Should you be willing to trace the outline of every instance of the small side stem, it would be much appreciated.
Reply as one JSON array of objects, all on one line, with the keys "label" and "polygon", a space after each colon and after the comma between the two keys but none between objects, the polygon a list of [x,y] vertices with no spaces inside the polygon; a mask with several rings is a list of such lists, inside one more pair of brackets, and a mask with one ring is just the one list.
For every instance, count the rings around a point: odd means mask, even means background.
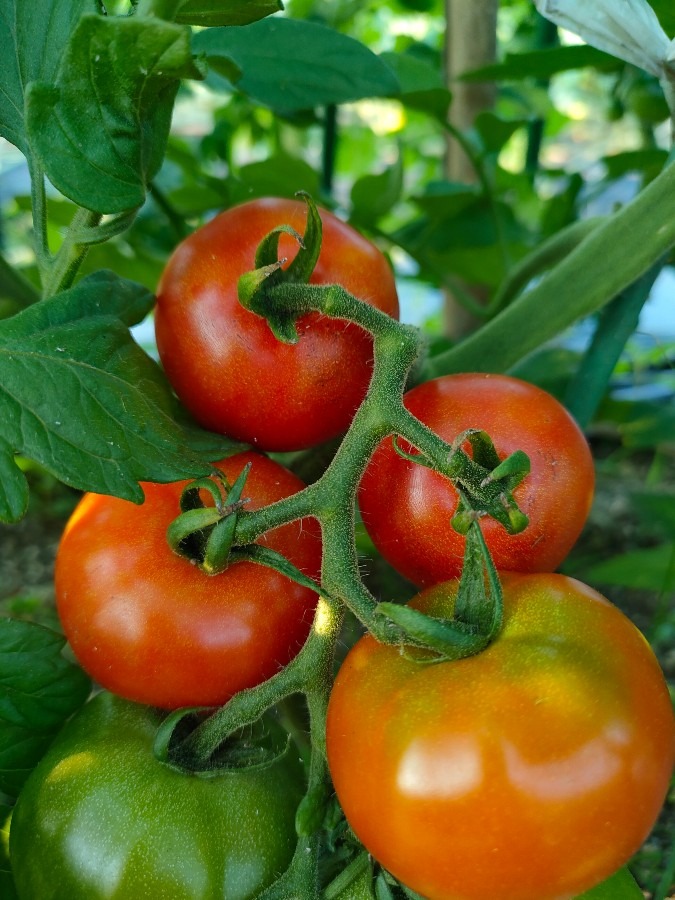
[{"label": "small side stem", "polygon": [[240,728],[257,720],[265,711],[290,695],[297,693],[308,693],[316,678],[316,672],[325,672],[332,664],[335,647],[342,621],[343,613],[340,603],[321,597],[318,604],[311,632],[301,651],[283,670],[257,687],[241,691],[194,730],[184,743],[183,748],[198,762],[205,762],[228,736]]},{"label": "small side stem", "polygon": [[51,257],[48,243],[47,230],[47,205],[45,185],[45,176],[41,166],[29,155],[29,168],[31,183],[32,212],[34,236],[34,247],[38,269],[43,284],[47,277],[51,262]]},{"label": "small side stem", "polygon": [[71,286],[89,248],[88,244],[77,244],[76,235],[82,229],[95,227],[101,219],[101,214],[82,208],[78,208],[74,215],[61,247],[51,262],[46,279],[43,280],[43,297],[47,298]]}]

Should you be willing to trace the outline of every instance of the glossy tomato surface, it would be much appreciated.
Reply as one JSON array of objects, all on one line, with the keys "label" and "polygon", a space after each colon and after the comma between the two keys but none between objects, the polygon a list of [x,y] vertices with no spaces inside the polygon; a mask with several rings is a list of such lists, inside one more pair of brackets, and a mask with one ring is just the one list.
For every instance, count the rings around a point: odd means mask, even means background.
[{"label": "glossy tomato surface", "polygon": [[[528,528],[516,535],[510,535],[495,519],[485,518],[481,526],[497,569],[528,572],[553,571],[565,558],[581,532],[591,506],[594,488],[593,460],[584,435],[566,409],[547,392],[520,380],[502,375],[460,374],[436,378],[413,389],[404,396],[405,407],[449,443],[469,427],[485,430],[492,439],[500,459],[520,449],[529,456],[531,472],[513,493],[522,511],[530,518]],[[465,541],[449,524],[458,504],[458,494],[450,482],[436,472],[401,457],[389,437],[382,442],[371,459],[360,486],[359,501],[366,528],[381,554],[402,574],[422,588],[456,576],[460,574]]]},{"label": "glossy tomato surface", "polygon": [[[307,214],[304,202],[269,198],[250,201],[220,214],[181,243],[171,257],[159,283],[155,322],[157,344],[163,366],[176,392],[201,425],[266,450],[296,450],[319,444],[346,430],[368,387],[372,366],[372,338],[359,327],[312,313],[298,320],[299,342],[293,346],[277,341],[264,319],[242,308],[236,295],[239,276],[255,268],[255,253],[260,240],[279,225],[288,224],[302,235]],[[398,318],[398,301],[392,272],[384,255],[371,243],[328,211],[320,210],[324,233],[321,253],[311,281],[317,284],[339,283],[351,293],[392,316]],[[283,233],[279,243],[279,258],[293,259],[299,247],[293,238]]]},{"label": "glossy tomato surface", "polygon": [[153,741],[161,717],[150,709],[103,692],[95,697],[69,722],[27,782],[14,811],[10,832],[11,861],[19,900],[251,900],[283,873],[292,858],[296,840],[294,822],[296,807],[302,795],[303,776],[297,753],[289,752],[263,767],[224,771],[204,777],[169,768],[153,756]]},{"label": "glossy tomato surface", "polygon": [[[644,840],[656,818],[667,791],[675,753],[675,725],[667,687],[651,648],[633,624],[615,607],[585,584],[557,574],[517,574],[504,577],[505,622],[501,634],[485,651],[464,660],[431,664],[364,636],[350,652],[340,670],[329,702],[327,739],[328,757],[336,792],[350,825],[368,850],[403,883],[430,900],[566,900],[601,882],[627,861]],[[457,586],[455,581],[429,588],[412,602],[416,607],[436,616],[450,616]]]},{"label": "glossy tomato surface", "polygon": [[[100,685],[124,697],[164,708],[197,705],[220,705],[238,691],[259,683],[274,674],[294,656],[309,632],[317,595],[268,567],[250,562],[237,562],[218,575],[206,575],[197,566],[171,550],[166,539],[166,528],[179,512],[179,498],[186,481],[167,485],[143,484],[146,500],[142,506],[108,496],[89,494],[82,499],[67,525],[56,556],[55,586],[58,612],[65,633],[80,664]],[[277,462],[248,451],[218,463],[231,485],[248,461],[253,464],[242,495],[250,500],[246,509],[254,509],[293,494],[303,487],[302,482]],[[318,523],[305,519],[268,532],[259,542],[279,551],[312,578],[319,576],[321,547]]]}]

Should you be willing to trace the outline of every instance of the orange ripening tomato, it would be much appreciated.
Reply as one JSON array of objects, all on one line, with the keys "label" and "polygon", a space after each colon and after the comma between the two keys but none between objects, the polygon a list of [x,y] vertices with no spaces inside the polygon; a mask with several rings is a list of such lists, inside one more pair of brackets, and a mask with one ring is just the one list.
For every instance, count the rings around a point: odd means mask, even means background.
[{"label": "orange ripening tomato", "polygon": [[[370,635],[361,639],[349,653],[338,674],[329,703],[327,729],[328,760],[336,792],[351,827],[370,853],[403,883],[429,900],[567,900],[603,881],[624,864],[646,839],[666,795],[675,757],[675,724],[667,686],[650,646],[633,624],[601,595],[576,580],[557,574],[510,574],[504,577],[504,624],[500,635],[481,653],[458,661],[430,662],[430,653],[378,644]],[[451,617],[458,583],[454,581],[432,587],[415,598],[412,605],[433,616]]]},{"label": "orange ripening tomato", "polygon": [[[531,471],[513,493],[518,505],[529,518],[529,525],[521,532],[512,536],[495,519],[485,518],[481,526],[497,569],[529,572],[552,571],[562,562],[579,536],[589,512],[594,492],[594,463],[584,435],[567,410],[552,395],[524,381],[503,375],[460,374],[440,377],[417,386],[403,397],[408,410],[450,444],[463,431],[473,428],[484,430],[492,439],[500,459],[522,449],[530,459]],[[390,437],[381,442],[368,465],[359,487],[359,502],[365,526],[378,550],[401,574],[422,588],[460,575],[464,549],[464,537],[455,532],[450,522],[458,506],[458,495],[452,483],[439,473],[399,456]]]},{"label": "orange ripening tomato", "polygon": [[[298,320],[299,342],[291,346],[276,340],[265,319],[241,307],[237,294],[238,277],[255,268],[255,252],[263,237],[283,223],[302,233],[307,213],[304,202],[266,197],[226,210],[187,238],[174,250],[158,286],[155,326],[159,354],[169,380],[183,403],[202,426],[254,445],[257,449],[283,451],[309,448],[345,432],[366,393],[372,370],[373,338],[358,326],[312,312]],[[316,284],[340,283],[350,293],[397,319],[399,308],[393,274],[386,258],[371,242],[326,210],[319,210],[323,226],[322,249],[310,282]],[[290,235],[280,234],[279,258],[291,260],[297,254],[298,244]]]},{"label": "orange ripening tomato", "polygon": [[[297,653],[310,630],[317,594],[266,566],[246,561],[236,562],[218,575],[209,575],[170,548],[166,538],[167,527],[180,512],[179,498],[186,481],[169,484],[143,484],[146,500],[141,506],[114,497],[92,494],[85,495],[67,525],[58,550],[55,575],[57,610],[66,636],[81,666],[102,686],[122,697],[162,708],[221,705],[235,693],[270,678]],[[277,462],[252,452],[235,455],[217,464],[232,485],[247,462],[253,463],[244,490],[248,509],[255,509],[295,493],[305,485]],[[317,521],[310,519],[291,523],[267,533],[258,542],[282,553],[309,577],[319,578],[322,545]]]}]

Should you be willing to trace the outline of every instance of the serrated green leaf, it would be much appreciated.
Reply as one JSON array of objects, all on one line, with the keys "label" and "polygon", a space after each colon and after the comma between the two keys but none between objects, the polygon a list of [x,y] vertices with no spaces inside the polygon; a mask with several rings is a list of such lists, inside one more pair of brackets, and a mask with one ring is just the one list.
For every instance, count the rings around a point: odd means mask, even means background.
[{"label": "serrated green leaf", "polygon": [[363,226],[374,225],[380,218],[388,213],[400,198],[403,185],[403,170],[400,156],[394,165],[377,174],[363,176],[354,183],[351,193],[352,210],[351,219],[356,223]]},{"label": "serrated green leaf", "polygon": [[280,0],[185,0],[179,10],[175,20],[180,23],[198,26],[239,26],[249,24],[283,9],[283,5]]},{"label": "serrated green leaf", "polygon": [[400,88],[392,70],[359,41],[315,22],[273,17],[241,28],[221,28],[202,31],[194,37],[194,47],[206,55],[210,65],[218,64],[218,60],[231,60],[243,72],[236,85],[237,89],[256,101],[281,113],[289,113],[313,108],[317,106],[355,101],[367,97],[396,95]]},{"label": "serrated green leaf", "polygon": [[624,446],[633,449],[651,448],[675,441],[675,409],[673,405],[647,401],[623,401],[609,400],[603,402],[597,415],[597,420],[612,423],[617,429]]},{"label": "serrated green leaf", "polygon": [[475,82],[509,80],[521,80],[527,78],[546,80],[561,72],[593,66],[601,71],[614,71],[623,68],[623,62],[608,54],[584,44],[558,47],[521,53],[510,53],[506,55],[504,62],[487,66],[464,73],[461,77],[463,81]]},{"label": "serrated green leaf", "polygon": [[425,61],[410,54],[402,53],[388,52],[380,55],[380,59],[390,67],[399,84],[399,99],[407,106],[429,113],[442,120],[446,118],[452,95],[445,86],[439,69]]},{"label": "serrated green leaf", "polygon": [[4,618],[0,622],[0,789],[9,796],[16,797],[24,782],[47,748],[65,720],[85,702],[91,687],[89,679],[78,666],[68,661],[62,654],[65,637],[34,623]]},{"label": "serrated green leaf", "polygon": [[188,437],[172,416],[174,400],[156,364],[133,341],[126,326],[141,319],[153,303],[153,295],[140,286],[103,271],[80,282],[76,287],[39,303],[0,323],[0,419],[2,423],[2,481],[0,485],[0,515],[11,521],[22,504],[18,480],[24,476],[11,462],[17,452],[38,462],[64,482],[80,489],[113,494],[141,503],[143,496],[138,480],[171,481],[207,473],[210,467],[189,445]]},{"label": "serrated green leaf", "polygon": [[148,182],[158,170],[164,156],[175,95],[181,78],[200,78],[202,73],[194,66],[190,45],[190,28],[155,19],[104,17],[86,14],[80,19],[63,53],[56,80],[32,82],[26,93],[26,124],[31,146],[52,183],[65,195],[80,205],[101,213],[123,212],[143,204]]},{"label": "serrated green leaf", "polygon": [[97,6],[94,0],[0,0],[0,58],[2,65],[0,76],[0,134],[26,154],[27,146],[24,123],[24,92],[27,85],[34,80],[52,81],[63,56],[63,48],[83,13],[96,13]]},{"label": "serrated green leaf", "polygon": [[303,160],[284,153],[279,153],[267,159],[243,166],[239,171],[239,176],[246,188],[246,199],[263,196],[294,197],[300,189],[315,197],[320,194],[320,178],[317,172]]},{"label": "serrated green leaf", "polygon": [[611,179],[617,179],[631,172],[640,171],[651,177],[655,177],[663,168],[666,163],[668,154],[665,149],[655,148],[627,151],[604,157],[602,161],[606,169],[607,177]]},{"label": "serrated green leaf", "polygon": [[527,124],[527,119],[504,119],[491,112],[487,111],[479,114],[476,119],[474,127],[479,136],[484,152],[493,155],[498,154],[514,133]]},{"label": "serrated green leaf", "polygon": [[577,897],[576,900],[644,900],[644,895],[638,886],[630,872],[627,868],[623,868],[601,884]]},{"label": "serrated green leaf", "polygon": [[655,592],[667,592],[675,590],[675,568],[672,563],[675,556],[675,549],[671,541],[655,547],[636,550],[604,560],[597,564],[584,569],[580,574],[581,578],[591,584],[609,585]]}]

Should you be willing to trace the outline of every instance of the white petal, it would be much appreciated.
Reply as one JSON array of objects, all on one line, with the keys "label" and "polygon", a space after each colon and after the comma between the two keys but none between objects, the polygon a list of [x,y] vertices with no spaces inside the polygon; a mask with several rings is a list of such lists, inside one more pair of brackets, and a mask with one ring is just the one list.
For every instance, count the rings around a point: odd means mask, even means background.
[{"label": "white petal", "polygon": [[589,44],[637,66],[658,77],[662,77],[664,64],[675,55],[675,42],[671,42],[663,30],[653,9],[645,0],[534,0],[541,15],[576,34]]}]

